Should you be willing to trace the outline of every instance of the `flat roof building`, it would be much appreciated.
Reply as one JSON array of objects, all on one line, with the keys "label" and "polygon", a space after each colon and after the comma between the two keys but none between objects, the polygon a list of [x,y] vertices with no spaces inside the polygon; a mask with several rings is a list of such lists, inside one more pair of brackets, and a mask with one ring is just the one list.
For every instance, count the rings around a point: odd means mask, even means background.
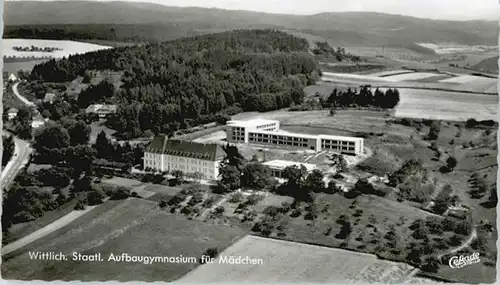
[{"label": "flat roof building", "polygon": [[271,171],[271,175],[274,177],[278,178],[282,178],[283,171],[288,167],[292,167],[295,166],[299,167],[304,166],[309,174],[311,172],[316,169],[317,169],[316,165],[292,161],[280,160],[271,160],[273,161],[264,162],[263,165],[268,166]]},{"label": "flat roof building", "polygon": [[364,142],[363,138],[343,136],[336,136],[323,134],[321,135],[314,135],[288,132],[280,130],[280,122],[275,120],[256,119],[247,121],[228,121],[226,130],[228,142],[276,146],[287,148],[304,149],[312,150],[317,152],[324,151],[332,151],[354,155],[359,155],[363,153],[364,146]]}]

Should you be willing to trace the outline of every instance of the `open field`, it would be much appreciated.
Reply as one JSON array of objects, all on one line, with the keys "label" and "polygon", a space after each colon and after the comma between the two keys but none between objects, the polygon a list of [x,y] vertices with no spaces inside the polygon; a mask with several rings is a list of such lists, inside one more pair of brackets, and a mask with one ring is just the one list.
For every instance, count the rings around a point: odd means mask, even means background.
[{"label": "open field", "polygon": [[371,46],[346,46],[345,48],[347,52],[360,56],[368,57],[372,57],[381,56],[393,59],[406,60],[423,60],[435,58],[435,55],[429,54],[425,54],[406,48],[391,47]]},{"label": "open field", "polygon": [[[371,85],[372,87],[391,88],[403,88],[422,89],[434,91],[452,91],[468,93],[472,93],[497,95],[497,86],[495,78],[490,78],[465,74],[443,75],[443,73],[419,72],[415,72],[392,75],[383,75],[386,73],[375,73],[366,75],[356,74],[336,73],[324,72],[320,84],[356,88],[362,85]],[[432,78],[436,80],[428,80]]]},{"label": "open field", "polygon": [[27,71],[31,71],[35,65],[39,64],[45,61],[46,60],[10,60],[4,59],[3,67],[3,71],[5,72],[12,73],[17,75],[17,72],[20,70]]},{"label": "open field", "polygon": [[[156,208],[157,203],[140,199],[130,198],[124,201],[115,201],[107,202],[96,209],[56,232],[37,241],[23,248],[18,252],[7,257],[2,264],[2,276],[7,279],[42,280],[72,280],[93,281],[106,280],[129,281],[133,280],[150,281],[172,281],[198,265],[194,263],[156,263],[152,264],[112,262],[106,261],[110,253],[118,255],[125,253],[130,255],[151,256],[168,256],[172,257],[181,256],[199,258],[207,248],[216,247],[223,249],[244,233],[239,228],[233,227],[216,226],[194,221],[190,221],[179,216],[170,215]],[[62,252],[68,256],[69,260],[65,262],[31,260],[27,251]],[[71,252],[78,252],[85,254],[102,253],[103,262],[77,262],[71,260]],[[169,242],[164,242],[167,235]]]},{"label": "open field", "polygon": [[370,76],[382,77],[391,76],[402,74],[409,74],[415,72],[411,70],[398,69],[400,70],[395,70],[385,71],[368,74]]},{"label": "open field", "polygon": [[[105,49],[109,49],[111,47],[73,41],[61,40],[62,41],[54,40],[46,40],[24,39],[3,39],[2,42],[3,56],[8,58],[12,57],[23,58],[29,58],[33,57],[38,58],[47,57],[60,58],[75,54],[80,54]],[[52,47],[62,49],[51,52],[35,51],[37,52],[16,51],[12,48],[16,46],[27,47],[34,46],[39,48]]]},{"label": "open field", "polygon": [[396,108],[395,117],[421,118],[457,121],[464,121],[470,118],[474,118],[477,120],[497,120],[498,97],[496,96],[473,94],[439,91],[411,89],[399,89],[401,101]]},{"label": "open field", "polygon": [[[498,96],[482,94],[475,94],[459,92],[406,88],[398,88],[400,95],[400,102],[395,109],[395,116],[400,117],[434,119],[457,121],[464,121],[470,118],[474,118],[477,120],[497,120]],[[313,96],[316,92],[328,97],[335,88],[345,88],[345,86],[321,84],[307,87],[305,91],[308,96]],[[275,117],[280,120],[284,118],[288,119],[289,116],[297,116],[297,122],[302,121],[304,125],[315,121],[309,118],[309,114],[316,114],[312,112],[307,112],[306,117],[302,118],[300,113],[291,111],[292,115],[279,114],[274,111],[269,113],[255,115],[270,118]],[[328,112],[324,112],[324,116],[328,117]],[[327,120],[321,116],[320,121]],[[420,85],[426,83],[416,83]],[[348,127],[343,129],[349,130]]]},{"label": "open field", "polygon": [[384,77],[390,80],[399,81],[412,81],[419,80],[431,77],[433,77],[440,74],[435,73],[423,72],[412,72],[414,73],[409,73],[393,75],[389,75]]},{"label": "open field", "polygon": [[411,270],[410,266],[377,259],[375,256],[348,251],[298,243],[277,240],[252,236],[247,236],[223,252],[219,256],[237,256],[262,259],[263,264],[249,265],[237,265],[213,263],[202,265],[179,280],[183,282],[254,282],[307,282],[316,283],[339,282],[401,282],[401,277]]},{"label": "open field", "polygon": [[471,46],[459,44],[445,44],[425,43],[416,43],[421,46],[429,49],[434,50],[435,53],[440,54],[446,54],[463,53],[484,52],[493,49],[497,48],[495,47],[477,46]]}]

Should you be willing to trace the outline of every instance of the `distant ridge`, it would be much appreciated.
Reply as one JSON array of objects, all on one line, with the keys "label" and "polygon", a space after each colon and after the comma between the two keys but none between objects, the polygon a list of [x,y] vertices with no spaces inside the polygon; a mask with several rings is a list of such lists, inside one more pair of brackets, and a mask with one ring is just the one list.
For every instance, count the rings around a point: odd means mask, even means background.
[{"label": "distant ridge", "polygon": [[395,45],[405,46],[419,42],[453,42],[469,45],[497,45],[498,25],[497,21],[458,21],[434,20],[373,12],[329,12],[310,15],[297,15],[275,14],[237,10],[226,10],[213,8],[185,7],[171,7],[158,4],[130,2],[53,1],[47,2],[22,1],[4,2],[4,22],[7,27],[23,25],[68,25],[109,24],[118,25],[148,25],[177,27],[184,30],[189,28],[190,32],[201,33],[241,28],[270,28],[302,31],[337,41],[346,42],[344,38],[350,39],[346,44],[361,45]]}]

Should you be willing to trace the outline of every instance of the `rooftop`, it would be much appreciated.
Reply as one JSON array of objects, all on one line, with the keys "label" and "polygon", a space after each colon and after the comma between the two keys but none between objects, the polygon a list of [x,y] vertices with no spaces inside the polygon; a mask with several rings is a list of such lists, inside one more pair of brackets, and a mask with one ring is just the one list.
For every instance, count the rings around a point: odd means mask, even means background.
[{"label": "rooftop", "polygon": [[166,136],[158,136],[153,139],[150,145],[146,148],[145,152],[160,154],[165,154],[175,156],[215,161],[221,159],[225,156],[225,152],[220,145],[213,143],[209,144],[197,143],[196,142],[179,140],[170,139]]},{"label": "rooftop", "polygon": [[278,123],[280,122],[276,120],[260,119],[253,119],[251,120],[235,120],[227,121],[227,125],[235,126],[248,127],[262,125],[270,124],[274,123]]},{"label": "rooftop", "polygon": [[277,131],[266,131],[258,130],[256,131],[250,131],[253,132],[262,134],[279,135],[290,136],[299,138],[310,139],[316,139],[319,137],[316,135],[304,134],[298,133],[294,133],[281,130]]},{"label": "rooftop", "polygon": [[116,111],[117,107],[116,105],[95,104],[94,105],[90,105],[86,108],[86,112],[96,112],[100,110],[105,111]]},{"label": "rooftop", "polygon": [[292,161],[280,160],[271,160],[273,161],[264,162],[263,165],[265,165],[272,169],[276,169],[281,170],[285,169],[287,167],[294,166],[298,166],[302,165],[308,170],[306,171],[311,171],[317,168],[316,165]]}]

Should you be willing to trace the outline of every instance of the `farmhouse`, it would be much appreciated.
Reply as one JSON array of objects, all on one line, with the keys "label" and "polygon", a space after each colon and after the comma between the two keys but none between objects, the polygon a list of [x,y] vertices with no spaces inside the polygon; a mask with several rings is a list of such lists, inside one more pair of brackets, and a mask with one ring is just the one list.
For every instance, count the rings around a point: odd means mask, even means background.
[{"label": "farmhouse", "polygon": [[312,164],[302,163],[292,161],[278,160],[271,160],[273,161],[264,162],[263,165],[266,165],[271,171],[271,175],[274,177],[278,178],[282,178],[283,171],[288,167],[292,167],[295,166],[299,167],[304,166],[309,174],[311,172],[316,169],[317,169],[316,165]]},{"label": "farmhouse", "polygon": [[280,121],[256,119],[258,120],[240,121],[228,121],[226,131],[228,141],[234,143],[241,143],[263,145],[269,145],[290,148],[309,149],[317,152],[324,151],[333,151],[345,154],[358,155],[363,154],[364,142],[363,138],[325,135],[314,135],[286,132],[279,129]]},{"label": "farmhouse", "polygon": [[11,108],[7,111],[8,119],[8,120],[12,120],[13,119],[17,116],[18,110],[15,108]]},{"label": "farmhouse", "polygon": [[114,105],[95,104],[87,107],[86,112],[87,114],[92,113],[96,114],[100,117],[98,118],[104,118],[108,115],[116,112],[118,106]]},{"label": "farmhouse", "polygon": [[189,141],[175,140],[170,139],[166,136],[157,136],[146,149],[144,155],[144,167],[153,169],[160,172],[166,171],[170,172],[178,170],[186,174],[201,174],[202,179],[213,180],[218,178],[220,163],[226,154],[219,144],[207,144],[197,143]]}]

